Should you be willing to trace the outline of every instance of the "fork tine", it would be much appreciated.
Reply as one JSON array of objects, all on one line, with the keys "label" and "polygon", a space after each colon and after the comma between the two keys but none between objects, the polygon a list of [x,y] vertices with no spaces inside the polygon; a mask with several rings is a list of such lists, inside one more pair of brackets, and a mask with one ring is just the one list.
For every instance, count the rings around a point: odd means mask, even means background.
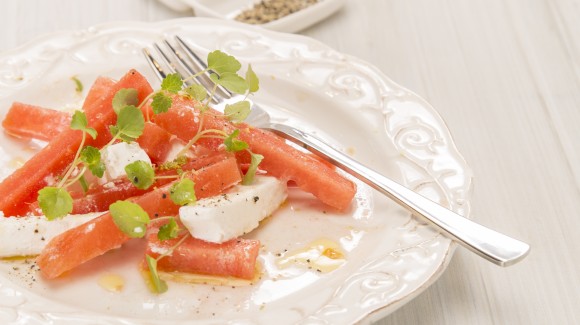
[{"label": "fork tine", "polygon": [[[175,39],[178,45],[182,48],[189,59],[195,64],[199,71],[207,69],[207,65],[191,48],[182,38],[176,35]],[[228,90],[221,86],[218,86],[216,90],[216,94],[225,99],[232,97],[232,93]],[[209,71],[203,74],[205,78],[209,79]],[[213,89],[213,82],[210,81],[210,85]],[[195,72],[191,73],[194,74]]]},{"label": "fork tine", "polygon": [[196,63],[201,70],[205,69],[208,67],[207,66],[203,60],[188,46],[182,38],[176,35],[175,38],[178,44],[183,48],[190,58],[190,59]]},{"label": "fork tine", "polygon": [[153,46],[160,55],[162,59],[168,68],[168,69],[170,72],[171,73],[179,73],[182,78],[184,77],[178,72],[177,68],[172,62],[167,55],[156,42],[155,44],[154,42]]},{"label": "fork tine", "polygon": [[157,60],[151,55],[150,51],[146,48],[142,50],[147,60],[147,61],[160,80],[164,79],[167,75]]},{"label": "fork tine", "polygon": [[190,76],[195,74],[195,72],[191,66],[186,62],[181,53],[173,47],[169,41],[165,40],[164,41],[165,45],[166,45],[178,60],[180,64],[187,72]]},{"label": "fork tine", "polygon": [[[178,68],[170,56],[172,56],[158,44],[154,42],[153,46],[161,59],[157,61],[148,48],[144,48],[143,51],[149,64],[153,69],[159,79],[162,80],[170,73],[177,73],[181,79],[186,79],[186,85],[191,85],[193,82],[201,84],[199,80],[193,80],[183,76],[191,76],[191,67],[184,62],[182,62],[182,58],[167,41],[164,41],[172,54],[179,59],[180,65]],[[214,96],[211,100],[213,104],[218,104],[221,99]],[[186,74],[182,72],[186,70]],[[207,89],[207,86],[203,86]]]},{"label": "fork tine", "polygon": [[[191,85],[193,83],[197,83],[203,86],[208,90],[213,89],[215,85],[210,77],[210,71],[206,71],[207,67],[206,63],[188,46],[182,38],[174,36],[179,49],[174,46],[167,40],[163,41],[165,49],[155,42],[153,46],[160,56],[160,61],[156,60],[149,50],[145,48],[143,51],[148,62],[158,76],[161,81],[170,73],[178,73],[182,79],[184,79],[187,85]],[[232,98],[233,94],[228,90],[223,87],[218,85],[211,99],[213,104],[218,104]],[[190,77],[201,71],[205,72],[200,75],[193,78]]]},{"label": "fork tine", "polygon": [[[200,66],[193,67],[191,63],[183,56],[181,52],[171,45],[171,43],[166,40],[164,42],[166,46],[172,53],[179,63],[179,65],[182,69],[186,71],[186,76],[192,76],[196,74],[196,70],[198,71],[203,70],[198,67]],[[205,78],[204,79],[205,75],[201,75],[194,78],[187,77],[182,79],[185,79],[189,82],[195,82],[202,85],[208,90],[213,88],[213,82],[210,80]],[[215,104],[229,97],[223,97],[223,93],[216,93],[212,99]]]}]

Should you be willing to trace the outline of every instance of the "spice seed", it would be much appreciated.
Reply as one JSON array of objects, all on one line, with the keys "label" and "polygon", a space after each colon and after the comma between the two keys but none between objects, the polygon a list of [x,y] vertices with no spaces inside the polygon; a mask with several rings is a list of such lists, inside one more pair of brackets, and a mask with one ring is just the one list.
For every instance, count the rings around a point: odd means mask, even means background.
[{"label": "spice seed", "polygon": [[251,24],[264,24],[281,18],[308,7],[320,1],[318,0],[262,0],[251,8],[240,13],[240,14],[234,18],[239,21]]}]

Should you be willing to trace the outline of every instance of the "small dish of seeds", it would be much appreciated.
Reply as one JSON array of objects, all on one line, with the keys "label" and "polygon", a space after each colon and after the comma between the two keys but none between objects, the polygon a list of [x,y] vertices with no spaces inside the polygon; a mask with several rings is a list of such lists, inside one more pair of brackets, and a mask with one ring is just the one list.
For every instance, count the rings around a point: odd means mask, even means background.
[{"label": "small dish of seeds", "polygon": [[175,10],[188,10],[193,9],[196,16],[218,18],[237,21],[249,24],[256,25],[273,30],[285,32],[296,32],[306,28],[328,17],[342,7],[346,0],[159,0]]}]

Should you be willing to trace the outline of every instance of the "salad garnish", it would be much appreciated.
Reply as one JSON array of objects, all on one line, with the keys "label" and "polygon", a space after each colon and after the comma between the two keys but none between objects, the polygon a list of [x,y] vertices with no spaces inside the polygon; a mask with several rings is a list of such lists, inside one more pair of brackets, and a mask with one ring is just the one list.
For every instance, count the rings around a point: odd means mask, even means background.
[{"label": "salad garnish", "polygon": [[72,76],[71,79],[75,84],[75,89],[76,93],[81,94],[84,88],[82,83],[76,76]]}]

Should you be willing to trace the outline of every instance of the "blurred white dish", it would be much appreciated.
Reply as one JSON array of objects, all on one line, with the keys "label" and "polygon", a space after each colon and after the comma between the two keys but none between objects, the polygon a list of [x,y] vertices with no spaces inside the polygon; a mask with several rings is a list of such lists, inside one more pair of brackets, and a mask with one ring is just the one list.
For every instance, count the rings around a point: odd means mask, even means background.
[{"label": "blurred white dish", "polygon": [[[300,31],[328,17],[341,8],[347,0],[320,0],[318,3],[281,18],[265,24],[257,25],[271,30],[291,33]],[[196,16],[217,18],[231,20],[235,20],[235,17],[244,10],[250,8],[259,1],[244,0],[158,0],[177,11],[185,11],[193,9]]]}]

